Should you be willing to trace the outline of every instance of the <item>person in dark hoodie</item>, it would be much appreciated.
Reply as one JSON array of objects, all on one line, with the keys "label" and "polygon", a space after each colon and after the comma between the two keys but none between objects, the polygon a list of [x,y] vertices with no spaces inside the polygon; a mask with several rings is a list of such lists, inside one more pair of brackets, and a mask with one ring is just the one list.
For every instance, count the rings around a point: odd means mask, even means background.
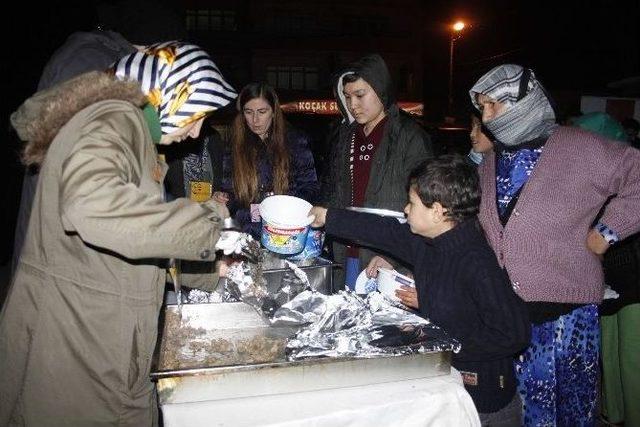
[{"label": "person in dark hoodie", "polygon": [[326,226],[327,234],[352,239],[393,254],[413,267],[420,315],[433,321],[462,342],[462,350],[452,356],[452,365],[461,371],[465,387],[473,399],[483,425],[520,426],[521,404],[516,388],[513,355],[528,344],[530,332],[526,308],[522,300],[514,293],[506,273],[498,264],[496,257],[486,240],[476,216],[480,205],[479,179],[475,168],[459,155],[451,155],[427,160],[412,172],[408,180],[408,202],[404,210],[407,216],[407,224],[401,224],[394,218],[382,218],[373,215],[340,209],[312,208],[310,214],[316,215],[313,226]]},{"label": "person in dark hoodie", "polygon": [[[416,122],[400,112],[395,99],[392,81],[387,67],[381,55],[373,54],[364,57],[345,68],[339,75],[336,82],[336,92],[341,109],[346,118],[353,117],[354,121],[346,119],[337,131],[338,141],[333,145],[327,179],[324,185],[323,203],[328,206],[341,208],[349,206],[386,209],[401,211],[406,203],[405,184],[411,170],[419,163],[432,155],[431,139]],[[342,277],[339,269],[336,281],[340,286],[344,283],[353,290],[358,272],[366,266],[376,253],[370,250],[352,245],[347,247],[343,242],[334,242],[333,247],[334,261],[345,263],[346,277]]]},{"label": "person in dark hoodie", "polygon": [[[135,51],[135,47],[120,34],[113,31],[96,29],[88,32],[76,32],[70,35],[66,41],[51,57],[44,69],[38,84],[38,91],[44,90],[83,73],[95,70],[104,70],[120,58]],[[34,167],[26,168],[23,180],[20,204],[18,211],[14,240],[12,267],[12,272],[15,271],[25,238],[38,177],[38,170]]]}]

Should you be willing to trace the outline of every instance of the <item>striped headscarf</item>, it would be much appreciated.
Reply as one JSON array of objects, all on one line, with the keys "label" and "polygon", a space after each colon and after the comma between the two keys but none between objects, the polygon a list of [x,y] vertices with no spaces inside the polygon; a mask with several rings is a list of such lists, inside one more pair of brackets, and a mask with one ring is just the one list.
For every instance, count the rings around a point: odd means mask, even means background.
[{"label": "striped headscarf", "polygon": [[224,79],[220,71],[206,52],[197,46],[180,42],[173,41],[147,46],[144,51],[133,53],[124,57],[114,64],[115,76],[122,80],[137,80],[141,85],[150,102],[158,112],[162,133],[169,134],[228,104],[237,97],[237,93]]},{"label": "striped headscarf", "polygon": [[496,101],[506,104],[507,108],[502,114],[484,123],[486,127],[495,137],[499,142],[507,146],[516,146],[541,137],[549,136],[556,126],[556,119],[554,111],[541,84],[536,78],[532,70],[526,69],[518,65],[506,64],[494,68],[479,79],[469,92],[474,106],[480,111],[481,107],[476,100],[477,94],[483,94]]}]

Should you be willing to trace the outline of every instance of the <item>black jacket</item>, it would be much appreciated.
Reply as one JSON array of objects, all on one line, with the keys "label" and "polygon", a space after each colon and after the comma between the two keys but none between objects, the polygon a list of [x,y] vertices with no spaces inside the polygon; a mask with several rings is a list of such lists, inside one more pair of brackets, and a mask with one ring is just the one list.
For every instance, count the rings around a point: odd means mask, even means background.
[{"label": "black jacket", "polygon": [[329,209],[326,222],[327,233],[372,246],[390,253],[413,267],[421,314],[461,341],[462,350],[453,356],[452,365],[465,374],[465,384],[479,412],[495,412],[508,404],[514,396],[516,385],[513,363],[513,356],[528,345],[530,338],[530,326],[524,302],[515,294],[505,271],[499,267],[494,253],[487,242],[476,219],[468,220],[432,240],[412,233],[407,224],[400,224],[397,220],[343,210]]}]

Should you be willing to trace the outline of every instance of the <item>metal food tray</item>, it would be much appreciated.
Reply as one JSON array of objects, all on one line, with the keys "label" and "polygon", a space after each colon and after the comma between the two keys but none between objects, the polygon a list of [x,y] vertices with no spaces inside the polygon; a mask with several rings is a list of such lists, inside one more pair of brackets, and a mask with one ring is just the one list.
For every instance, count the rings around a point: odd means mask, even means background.
[{"label": "metal food tray", "polygon": [[380,357],[367,359],[337,358],[308,359],[300,361],[185,370],[179,371],[157,372],[153,374],[157,381],[159,403],[163,407],[194,402],[217,401],[228,399],[264,396],[363,386],[401,381],[423,379],[450,374],[450,352],[434,352],[390,357]]},{"label": "metal food tray", "polygon": [[[201,303],[166,306],[156,359],[151,377],[157,382],[160,404],[164,406],[175,404],[299,392],[365,385],[446,375],[450,373],[450,352],[437,351],[411,355],[367,358],[313,358],[288,362],[285,356],[286,340],[297,331],[297,327],[271,327],[249,304],[237,303]],[[331,277],[333,263],[319,258],[297,263],[307,274],[313,288],[328,295],[333,292]],[[274,292],[284,274],[290,273],[283,260],[270,256],[264,265],[264,272],[270,292]]]},{"label": "metal food tray", "polygon": [[[323,294],[328,295],[335,293],[333,281],[333,268],[341,268],[342,265],[320,257],[293,262],[306,273],[312,289],[316,290]],[[267,288],[270,293],[275,293],[285,274],[293,274],[291,269],[285,264],[285,259],[275,254],[265,250],[264,254],[263,273],[267,284]],[[218,284],[218,289],[223,289],[226,284],[226,278],[221,278]]]},{"label": "metal food tray", "polygon": [[[195,304],[167,307],[169,322],[165,322],[157,365],[150,376],[157,384],[159,403],[163,406],[193,402],[216,401],[232,398],[252,397],[359,386],[448,375],[450,371],[450,352],[437,351],[411,355],[368,358],[313,358],[288,362],[283,355],[287,336],[294,333],[295,329],[275,328],[266,324],[254,309],[243,303],[221,303],[216,304]],[[229,353],[225,355],[206,353],[206,340],[228,340]],[[260,348],[266,338],[276,343],[266,342],[266,354],[250,354],[235,350],[233,345],[244,341],[246,346],[258,343],[253,348]]]},{"label": "metal food tray", "polygon": [[164,313],[163,332],[161,336],[157,366],[157,371],[181,371],[197,368],[273,362],[286,360],[284,354],[287,338],[295,333],[296,329],[269,326],[251,306],[241,302],[235,303],[185,304],[180,307],[176,305],[167,305]]},{"label": "metal food tray", "polygon": [[[156,378],[178,377],[207,374],[224,374],[287,367],[302,367],[307,370],[309,365],[329,365],[336,362],[371,363],[384,363],[401,364],[406,356],[383,357],[371,359],[343,358],[321,358],[290,362],[286,360],[285,349],[287,338],[296,333],[297,327],[275,327],[268,325],[256,311],[246,303],[233,303],[173,305],[166,306],[163,330],[160,340],[158,359],[151,377]],[[419,361],[424,374],[429,372],[445,374],[449,372],[449,356],[444,356],[445,352],[434,352],[422,354],[412,355]],[[377,359],[388,359],[392,362],[365,362]]]}]

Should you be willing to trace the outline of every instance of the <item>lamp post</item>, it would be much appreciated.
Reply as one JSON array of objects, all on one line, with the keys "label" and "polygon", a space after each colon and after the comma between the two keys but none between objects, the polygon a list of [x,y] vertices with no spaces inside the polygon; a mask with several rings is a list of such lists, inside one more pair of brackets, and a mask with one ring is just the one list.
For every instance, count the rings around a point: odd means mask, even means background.
[{"label": "lamp post", "polygon": [[456,40],[461,36],[461,32],[465,27],[465,22],[459,21],[452,25],[452,30],[450,41],[449,81],[448,96],[448,115],[451,116],[453,109],[453,69],[454,47],[455,40]]}]

